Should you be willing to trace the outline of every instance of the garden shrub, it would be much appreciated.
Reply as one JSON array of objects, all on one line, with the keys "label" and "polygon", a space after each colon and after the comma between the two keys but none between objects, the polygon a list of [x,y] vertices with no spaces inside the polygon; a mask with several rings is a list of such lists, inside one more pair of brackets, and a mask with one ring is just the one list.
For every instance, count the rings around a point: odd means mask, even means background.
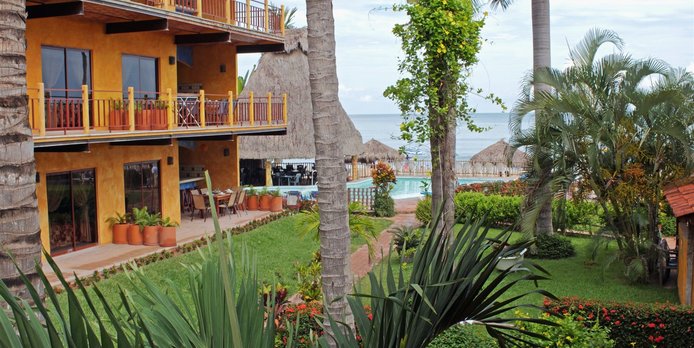
[{"label": "garden shrub", "polygon": [[523,197],[517,196],[485,195],[486,194],[471,192],[461,192],[456,195],[455,199],[456,217],[470,218],[481,217],[487,214],[487,221],[491,224],[495,225],[514,224],[520,219],[520,209]]},{"label": "garden shrub", "polygon": [[432,218],[431,209],[431,197],[427,196],[424,200],[419,201],[416,207],[415,214],[416,219],[422,223],[422,224],[427,225],[431,222]]},{"label": "garden shrub", "polygon": [[374,197],[374,201],[373,205],[374,213],[377,217],[391,217],[395,215],[394,200],[390,195],[388,191],[377,190]]},{"label": "garden shrub", "polygon": [[541,259],[559,259],[573,256],[576,254],[575,249],[569,238],[557,235],[538,235],[536,239],[536,250],[529,256]]},{"label": "garden shrub", "polygon": [[562,229],[589,226],[600,226],[604,225],[604,216],[602,207],[596,202],[585,200],[553,200],[553,223],[556,228]]},{"label": "garden shrub", "polygon": [[[515,324],[521,329],[541,334],[547,339],[542,339],[531,337],[527,337],[528,343],[521,343],[518,347],[562,347],[585,348],[610,348],[615,346],[615,341],[609,337],[610,330],[598,321],[587,321],[575,314],[568,314],[562,317],[556,316],[551,316],[547,313],[542,313],[540,318],[554,322],[556,326],[541,325],[533,322],[520,321]],[[537,319],[526,314],[517,312],[518,317]]]},{"label": "garden shrub", "polygon": [[614,340],[616,347],[691,347],[694,340],[694,314],[691,308],[669,304],[622,303],[604,302],[579,299],[572,297],[555,301],[545,300],[544,306],[553,313],[574,315],[576,320],[583,321],[589,323],[598,322],[603,326],[608,327],[610,338]]},{"label": "garden shrub", "polygon": [[677,232],[676,218],[670,214],[663,212],[661,212],[659,216],[659,222],[662,227],[661,231],[664,236],[676,236]]},{"label": "garden shrub", "polygon": [[302,300],[309,302],[312,301],[320,301],[322,298],[322,293],[321,270],[322,270],[320,252],[318,251],[314,253],[312,260],[307,263],[308,264],[295,263],[295,273],[298,284],[297,285],[297,293],[301,296]]},{"label": "garden shrub", "polygon": [[[318,334],[323,332],[319,323],[316,319],[321,316],[323,307],[321,301],[311,301],[311,302],[296,304],[287,304],[277,318],[278,327],[275,346],[283,347],[287,345],[288,338],[291,334],[294,343],[294,347],[314,347]],[[289,328],[287,324],[291,325],[292,333],[289,332]]]},{"label": "garden shrub", "polygon": [[410,250],[416,249],[419,245],[422,239],[422,230],[416,227],[407,225],[409,226],[402,226],[397,228],[392,232],[393,236],[394,250],[402,257],[404,253]]},{"label": "garden shrub", "polygon": [[473,192],[489,194],[495,194],[507,196],[521,196],[527,193],[527,187],[526,183],[520,180],[514,180],[512,181],[493,181],[460,185],[456,189],[455,193],[464,192]]},{"label": "garden shrub", "polygon": [[482,348],[496,348],[498,345],[495,340],[487,335],[485,331],[470,325],[456,325],[451,327],[436,337],[427,347],[430,348],[465,348],[469,347]]}]

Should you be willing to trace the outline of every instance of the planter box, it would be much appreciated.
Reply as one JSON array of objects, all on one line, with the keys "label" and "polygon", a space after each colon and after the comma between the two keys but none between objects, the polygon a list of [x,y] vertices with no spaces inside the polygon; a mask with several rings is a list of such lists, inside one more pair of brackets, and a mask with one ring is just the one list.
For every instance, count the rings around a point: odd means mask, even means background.
[{"label": "planter box", "polygon": [[159,243],[158,235],[159,233],[159,226],[145,226],[143,232],[143,243],[144,245],[153,246],[157,246]]},{"label": "planter box", "polygon": [[271,197],[270,206],[270,211],[273,212],[281,212],[283,209],[283,198],[280,196],[273,196]]},{"label": "planter box", "polygon": [[252,195],[254,196],[247,196],[245,200],[246,202],[246,209],[250,211],[253,211],[258,210],[258,196],[256,195]]},{"label": "planter box", "polygon": [[127,110],[112,110],[109,114],[109,130],[126,130],[129,128],[128,123],[128,114]]},{"label": "planter box", "polygon": [[270,206],[271,196],[269,195],[263,195],[259,197],[259,210],[262,211],[270,211]]},{"label": "planter box", "polygon": [[176,227],[161,227],[159,231],[159,235],[158,238],[160,247],[172,247],[177,245],[176,234]]},{"label": "planter box", "polygon": [[113,226],[113,231],[112,242],[115,244],[128,244],[128,229],[130,228],[131,224],[116,224],[114,225]]},{"label": "planter box", "polygon": [[135,224],[132,224],[128,229],[128,244],[133,245],[142,245],[143,241],[142,237],[142,233],[140,230],[140,226]]}]

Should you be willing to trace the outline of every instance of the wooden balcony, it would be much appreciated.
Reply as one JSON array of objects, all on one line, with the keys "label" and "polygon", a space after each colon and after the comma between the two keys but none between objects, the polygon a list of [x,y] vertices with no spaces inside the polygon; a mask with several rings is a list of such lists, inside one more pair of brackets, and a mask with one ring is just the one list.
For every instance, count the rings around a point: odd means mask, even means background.
[{"label": "wooden balcony", "polygon": [[259,31],[279,35],[284,35],[284,19],[285,13],[284,6],[276,7],[269,4],[269,0],[154,0],[138,0],[147,5],[189,15],[212,20],[244,28],[255,31]]},{"label": "wooden balcony", "polygon": [[287,119],[287,95],[274,96],[269,93],[257,98],[251,91],[247,98],[235,98],[232,91],[225,95],[205,94],[204,90],[196,94],[174,94],[169,90],[163,93],[135,91],[131,86],[125,95],[122,91],[89,90],[87,86],[82,86],[82,90],[45,90],[42,83],[37,89],[29,89],[29,120],[37,146],[53,143],[89,142],[97,139],[102,142],[133,137],[145,138],[152,136],[171,138],[187,135],[258,133],[268,134],[286,131]]}]

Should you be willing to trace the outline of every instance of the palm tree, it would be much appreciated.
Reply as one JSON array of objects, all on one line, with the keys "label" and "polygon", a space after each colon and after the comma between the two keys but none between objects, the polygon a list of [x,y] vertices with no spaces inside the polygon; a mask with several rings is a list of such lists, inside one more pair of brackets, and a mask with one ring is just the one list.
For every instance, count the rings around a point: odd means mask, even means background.
[{"label": "palm tree", "polygon": [[25,2],[21,0],[4,1],[0,9],[0,16],[3,28],[0,32],[0,85],[0,137],[2,144],[0,148],[0,221],[0,275],[11,291],[22,297],[28,297],[18,273],[12,262],[13,257],[22,271],[26,273],[33,284],[38,286],[39,280],[33,265],[40,256],[41,247],[36,195],[35,174],[32,133],[29,127],[26,88],[26,47],[25,40],[26,18]]},{"label": "palm tree", "polygon": [[[533,48],[533,71],[551,67],[551,45],[550,22],[550,9],[549,0],[531,0]],[[535,230],[537,234],[552,234],[554,230],[552,223],[552,211],[551,198],[541,205],[538,216],[535,222]],[[549,172],[550,168],[541,163],[536,174],[540,182],[549,180],[550,174]],[[500,7],[505,10],[515,0],[490,0],[492,8]],[[549,196],[550,192],[530,192],[528,195],[528,202],[533,202],[537,196]],[[534,87],[535,94],[549,91],[549,86],[542,84],[536,84]],[[538,155],[542,156],[539,152],[542,148],[537,148]],[[539,185],[542,187],[549,187],[546,185]]]},{"label": "palm tree", "polygon": [[[314,138],[316,151],[316,168],[318,172],[318,204],[320,211],[320,228],[319,226],[323,291],[327,312],[332,316],[353,326],[353,318],[345,296],[351,289],[350,242],[345,171],[339,125],[338,83],[336,69],[334,23],[331,0],[306,0],[309,51],[308,52],[309,75],[313,113]],[[331,333],[331,327],[328,322],[327,333]]]}]

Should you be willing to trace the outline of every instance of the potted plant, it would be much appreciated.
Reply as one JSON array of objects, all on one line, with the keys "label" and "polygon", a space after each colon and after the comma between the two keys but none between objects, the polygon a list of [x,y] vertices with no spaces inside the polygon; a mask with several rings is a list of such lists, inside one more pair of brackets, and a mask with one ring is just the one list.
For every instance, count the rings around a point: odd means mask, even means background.
[{"label": "potted plant", "polygon": [[146,217],[144,218],[143,237],[143,244],[150,246],[155,246],[159,245],[159,233],[161,217],[160,213],[152,214],[147,213]]},{"label": "potted plant", "polygon": [[150,129],[155,130],[162,130],[167,129],[168,125],[167,118],[167,113],[168,105],[166,101],[160,100],[153,100],[148,103],[148,108],[150,123]]},{"label": "potted plant", "polygon": [[133,245],[142,245],[143,243],[142,230],[146,221],[148,215],[147,206],[141,209],[137,208],[133,208],[132,217],[134,224],[128,228],[128,244]]},{"label": "potted plant", "polygon": [[271,197],[270,192],[266,189],[268,188],[264,188],[260,191],[259,196],[259,210],[262,211],[270,211],[270,207]]},{"label": "potted plant", "polygon": [[112,228],[113,244],[128,244],[128,228],[131,226],[129,214],[121,214],[116,211],[116,215],[108,218],[105,222],[109,223]]},{"label": "potted plant", "polygon": [[113,98],[110,102],[112,107],[109,113],[109,130],[124,130],[128,129],[128,118],[127,103],[121,100],[113,100]]},{"label": "potted plant", "polygon": [[283,209],[283,203],[282,196],[279,190],[271,190],[270,193],[271,200],[270,201],[270,211],[273,212],[281,212]]},{"label": "potted plant", "polygon": [[146,110],[147,100],[136,100],[134,105],[135,113],[135,130],[149,130],[151,127],[151,118],[150,120],[151,113]]},{"label": "potted plant", "polygon": [[169,247],[176,246],[177,243],[176,238],[176,229],[179,225],[177,222],[173,221],[168,217],[159,220],[160,229],[158,237],[159,245],[163,247]]},{"label": "potted plant", "polygon": [[251,186],[246,192],[246,209],[250,211],[253,211],[258,210],[258,197],[257,192],[254,187]]}]

